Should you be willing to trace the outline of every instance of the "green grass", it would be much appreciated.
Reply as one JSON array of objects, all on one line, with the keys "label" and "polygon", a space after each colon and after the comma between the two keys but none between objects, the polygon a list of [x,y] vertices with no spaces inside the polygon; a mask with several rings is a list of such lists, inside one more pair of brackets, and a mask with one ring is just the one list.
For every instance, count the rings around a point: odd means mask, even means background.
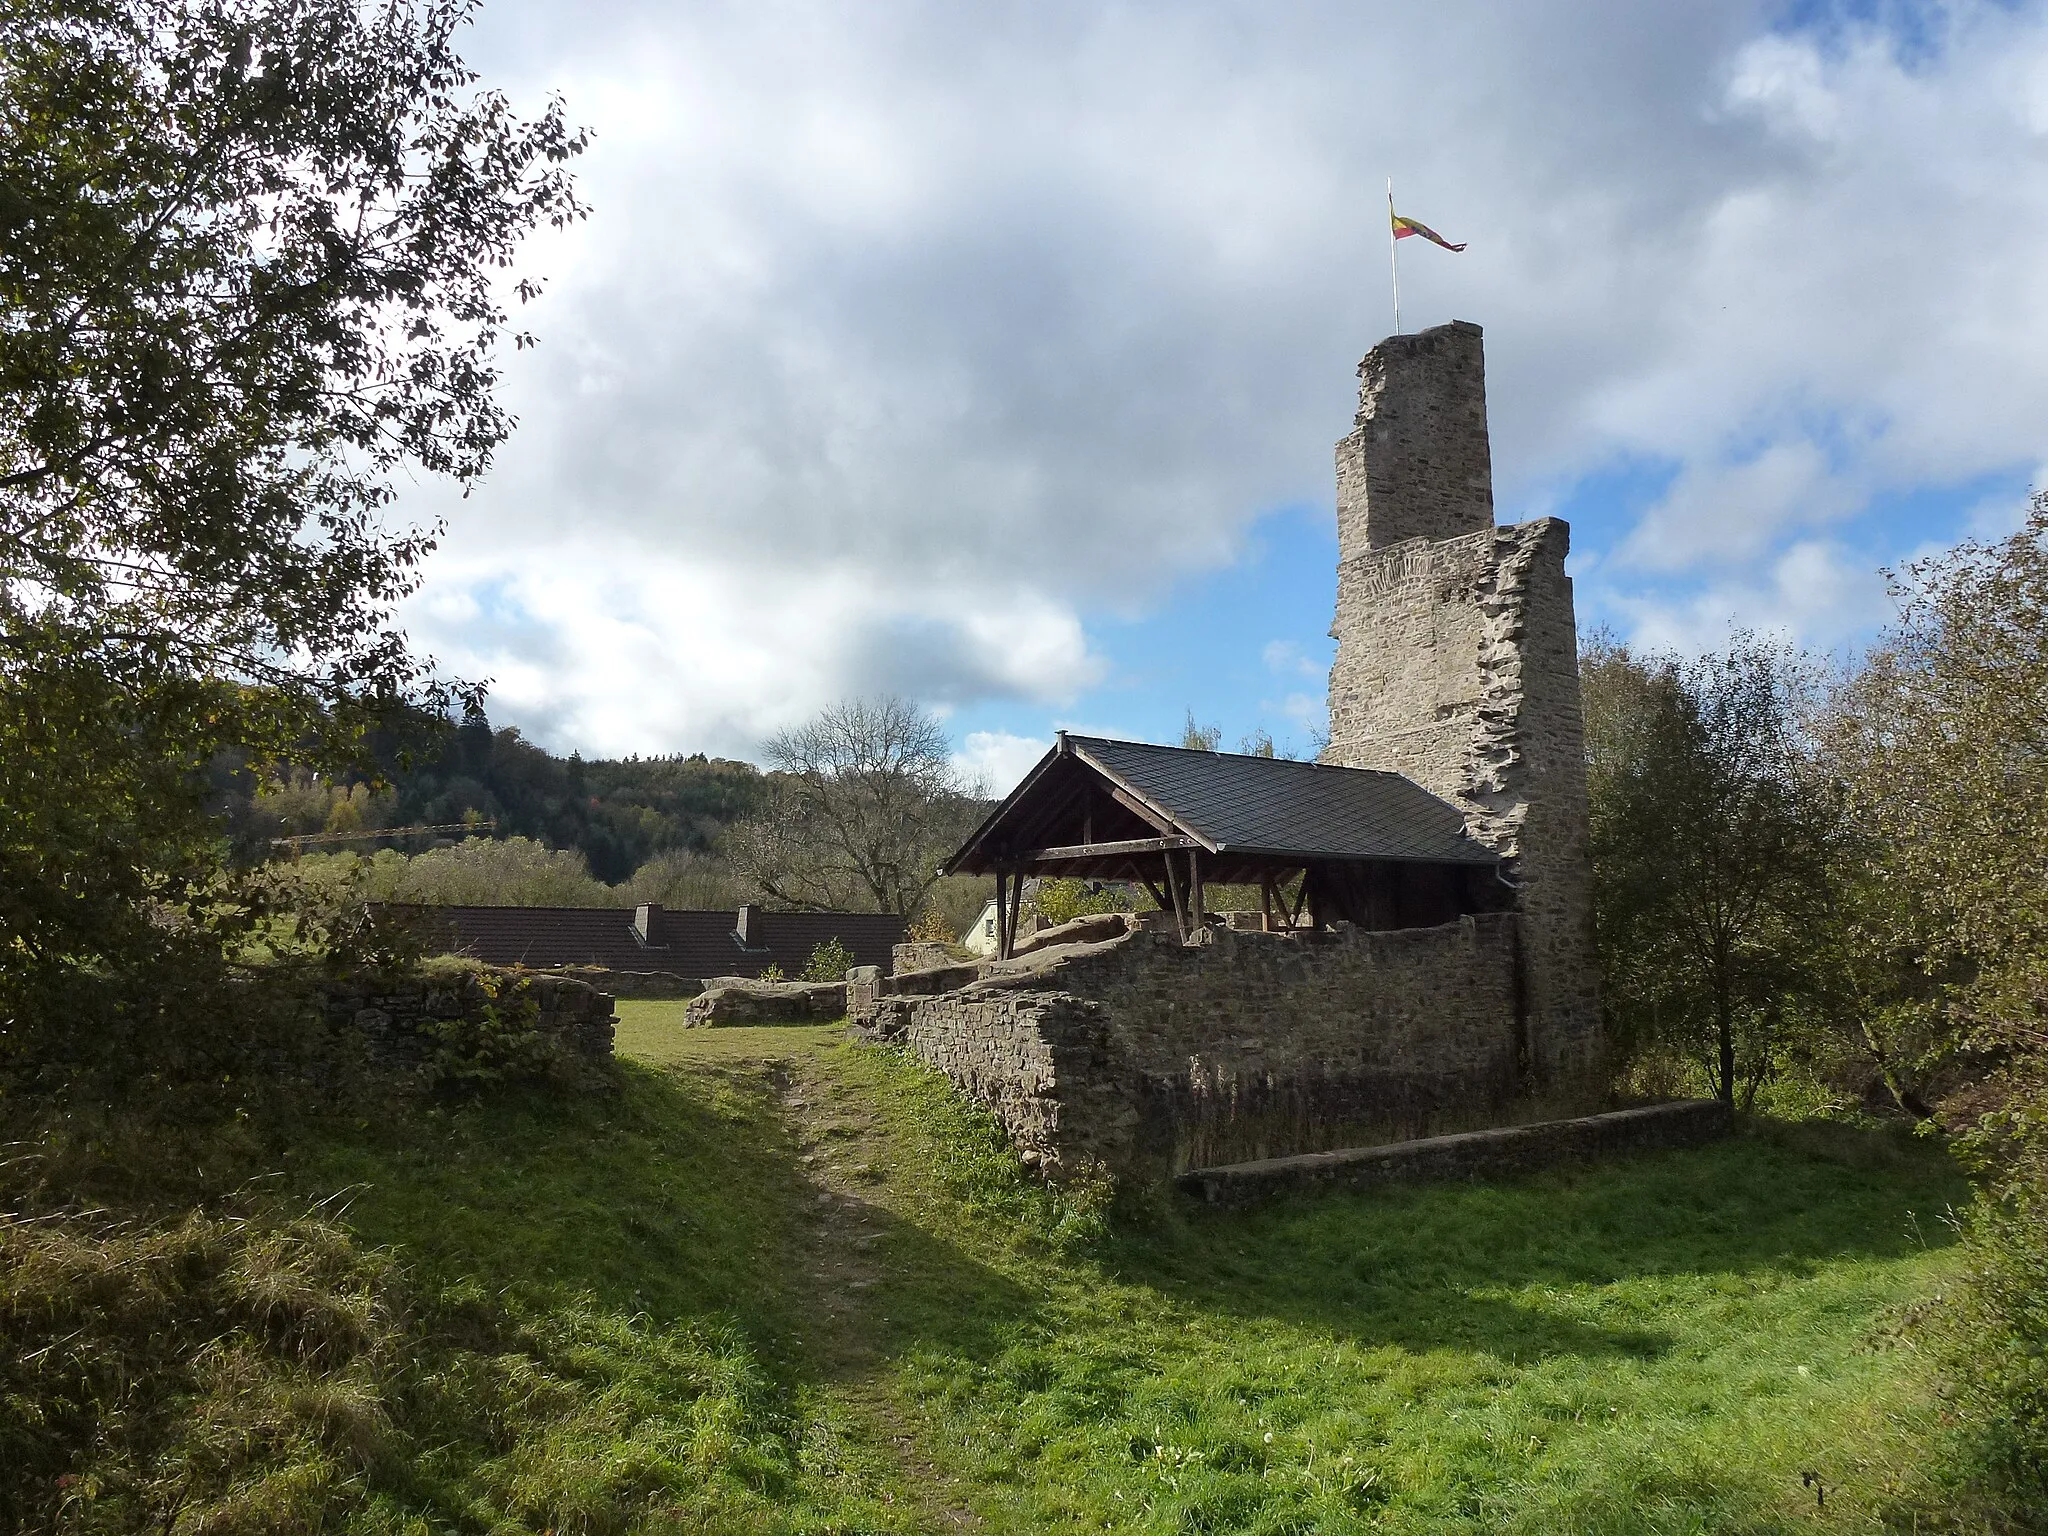
[{"label": "green grass", "polygon": [[[1004,1154],[992,1128],[924,1072],[895,1057],[835,1043],[834,1029],[684,1030],[659,1002],[622,1009],[621,1050],[642,1060],[615,1103],[513,1104],[436,1117],[432,1129],[327,1150],[316,1183],[365,1185],[349,1216],[366,1237],[499,1288],[589,1296],[601,1310],[729,1328],[866,1466],[845,1491],[862,1506],[901,1507],[936,1470],[955,1505],[1003,1529],[1733,1531],[1862,1526],[1913,1487],[1914,1451],[1934,1429],[1912,1356],[1880,1344],[1885,1315],[1936,1285],[1948,1267],[1946,1210],[1966,1193],[1940,1157],[1879,1131],[1766,1125],[1722,1146],[1507,1184],[1326,1196],[1243,1212],[1144,1201],[1101,1236],[1099,1212],[1038,1190]],[[828,1317],[805,1266],[817,1175],[837,1167],[871,1233],[878,1283]],[[917,1448],[910,1468],[888,1466],[887,1445],[907,1428]],[[818,1519],[836,1502],[829,1476],[804,1493]],[[1824,1511],[1800,1479],[1810,1471],[1829,1489]],[[802,1144],[826,1148],[823,1169],[799,1162]]]},{"label": "green grass", "polygon": [[1953,1272],[1944,1212],[1967,1192],[1938,1150],[1872,1129],[1758,1124],[1727,1144],[1517,1182],[1304,1198],[1256,1210],[1214,1210],[1160,1195],[1046,1191],[1009,1157],[991,1123],[906,1059],[845,1044],[837,1027],[685,1031],[677,1002],[620,1005],[621,1089],[575,1101],[536,1094],[336,1126],[300,1138],[275,1186],[297,1200],[347,1190],[338,1218],[392,1288],[389,1357],[412,1357],[383,1387],[389,1444],[412,1448],[408,1476],[354,1470],[329,1446],[326,1528],[355,1530],[1076,1531],[1862,1531],[1925,1514],[1937,1423],[1918,1357],[1886,1342],[1890,1319]]},{"label": "green grass", "polygon": [[[887,1062],[852,1056],[838,1066],[895,1109],[910,1208],[957,1213],[944,1227],[995,1275],[961,1308],[948,1278],[906,1260],[887,1324],[899,1387],[926,1414],[931,1437],[998,1527],[1077,1530],[1710,1531],[1859,1528],[1923,1495],[1916,1467],[1935,1426],[1913,1359],[1878,1340],[1886,1313],[1935,1286],[1950,1268],[1944,1212],[1966,1192],[1946,1161],[1888,1135],[1840,1127],[1762,1128],[1725,1145],[1499,1186],[1447,1186],[1308,1199],[1249,1213],[1174,1205],[1138,1215],[1083,1260],[1005,1239],[1001,1168],[967,1179],[942,1151],[972,1137],[958,1110]],[[1810,1471],[1825,1482],[1825,1511],[1801,1480]],[[989,1215],[960,1221],[978,1194]]]}]

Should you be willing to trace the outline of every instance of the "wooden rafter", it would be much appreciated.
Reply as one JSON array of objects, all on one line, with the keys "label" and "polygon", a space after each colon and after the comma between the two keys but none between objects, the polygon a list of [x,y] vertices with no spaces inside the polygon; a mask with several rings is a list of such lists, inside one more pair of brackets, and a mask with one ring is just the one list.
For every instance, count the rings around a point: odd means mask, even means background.
[{"label": "wooden rafter", "polygon": [[1095,858],[1107,858],[1133,854],[1197,849],[1200,845],[1191,838],[1183,836],[1164,836],[1153,838],[1049,847],[1026,852],[1017,857],[1021,863],[1053,863]]}]

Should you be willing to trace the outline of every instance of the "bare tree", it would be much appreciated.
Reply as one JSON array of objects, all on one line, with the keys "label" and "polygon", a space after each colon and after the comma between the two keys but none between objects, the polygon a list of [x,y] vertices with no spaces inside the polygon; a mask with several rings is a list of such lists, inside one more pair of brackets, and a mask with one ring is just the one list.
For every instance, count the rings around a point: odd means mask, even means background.
[{"label": "bare tree", "polygon": [[938,865],[970,828],[978,806],[953,769],[950,741],[939,721],[912,703],[896,697],[847,700],[764,744],[770,768],[771,801],[763,814],[730,830],[723,842],[727,858],[768,899],[806,910],[861,909],[912,915],[936,882]]}]

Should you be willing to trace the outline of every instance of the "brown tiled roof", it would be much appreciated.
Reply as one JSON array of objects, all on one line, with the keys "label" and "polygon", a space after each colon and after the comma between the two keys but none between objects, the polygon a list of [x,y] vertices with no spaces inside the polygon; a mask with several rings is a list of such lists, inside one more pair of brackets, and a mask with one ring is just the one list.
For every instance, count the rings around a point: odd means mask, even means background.
[{"label": "brown tiled roof", "polygon": [[816,947],[836,938],[854,954],[854,964],[889,967],[891,946],[903,940],[906,919],[890,914],[750,912],[747,945],[737,938],[738,916],[732,909],[712,911],[651,908],[647,943],[635,931],[635,909],[393,905],[384,910],[410,914],[425,929],[429,942],[445,952],[468,955],[491,964],[546,968],[567,965],[595,965],[617,970],[668,972],[693,979],[724,975],[756,976],[771,963],[792,979],[803,971]]}]

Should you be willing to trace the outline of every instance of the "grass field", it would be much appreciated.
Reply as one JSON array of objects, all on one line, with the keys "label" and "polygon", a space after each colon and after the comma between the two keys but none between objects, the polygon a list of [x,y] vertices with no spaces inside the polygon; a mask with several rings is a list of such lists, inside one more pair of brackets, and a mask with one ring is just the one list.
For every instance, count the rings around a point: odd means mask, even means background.
[{"label": "grass field", "polygon": [[[1945,1213],[1966,1191],[1940,1153],[1884,1132],[1832,1125],[1754,1126],[1724,1145],[1514,1183],[1314,1197],[1253,1211],[1213,1211],[1166,1198],[1054,1197],[1022,1175],[988,1122],[901,1058],[844,1044],[836,1027],[684,1031],[680,1004],[621,1003],[625,1087],[616,1100],[507,1102],[334,1136],[304,1150],[293,1181],[313,1190],[353,1186],[348,1223],[443,1285],[476,1285],[537,1317],[556,1311],[614,1320],[617,1357],[597,1384],[630,1383],[608,1433],[672,1448],[623,1483],[588,1446],[524,1520],[572,1529],[1316,1531],[1765,1531],[1924,1528],[1932,1409],[1912,1351],[1888,1344],[1888,1320],[1950,1271]],[[663,1373],[656,1344],[687,1366]]]}]

